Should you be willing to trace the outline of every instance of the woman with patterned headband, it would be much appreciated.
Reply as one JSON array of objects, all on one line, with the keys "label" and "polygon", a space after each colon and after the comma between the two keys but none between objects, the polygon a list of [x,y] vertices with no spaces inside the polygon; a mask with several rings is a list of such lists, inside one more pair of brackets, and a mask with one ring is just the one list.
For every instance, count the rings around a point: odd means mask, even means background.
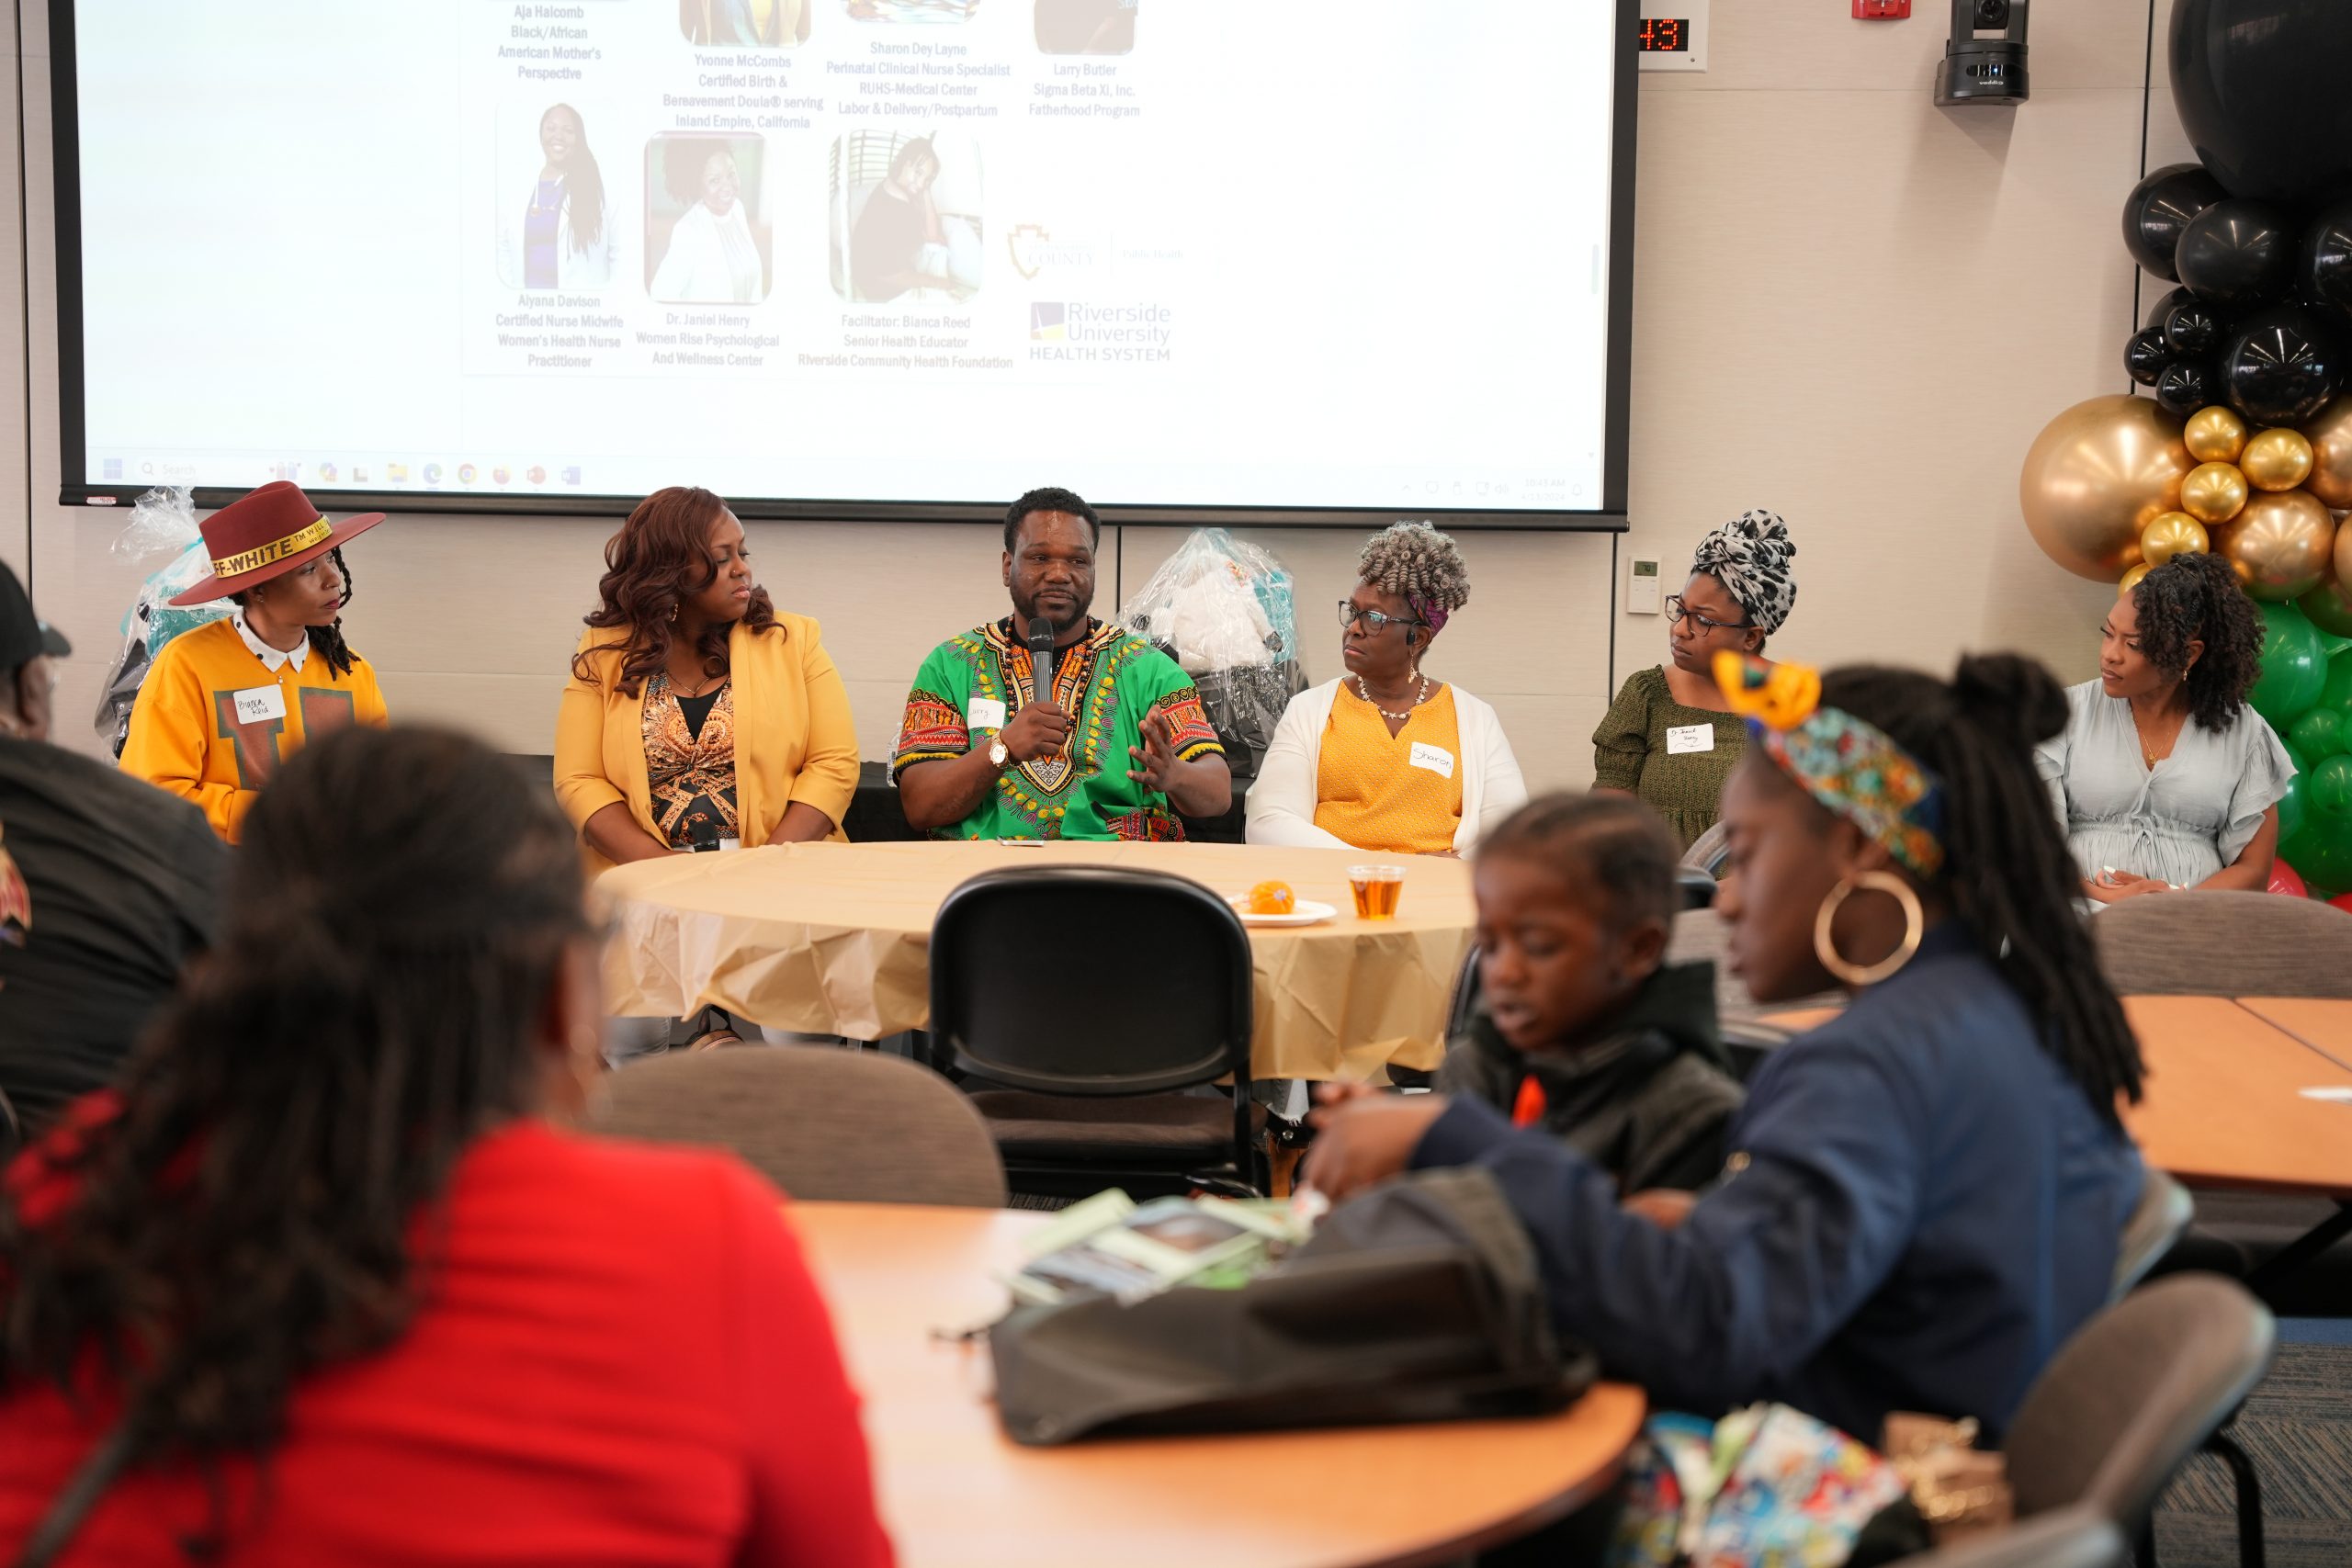
[{"label": "woman with patterned headband", "polygon": [[1796,588],[1788,566],[1796,550],[1780,516],[1752,508],[1701,539],[1683,592],[1666,600],[1670,660],[1630,675],[1595,733],[1595,788],[1634,794],[1666,818],[1685,849],[1715,823],[1721,788],[1745,750],[1745,727],[1714,684],[1712,661],[1724,651],[1758,658],[1792,611]]},{"label": "woman with patterned headband", "polygon": [[251,492],[205,519],[199,526],[214,571],[169,602],[180,607],[227,598],[236,606],[228,616],[173,638],[156,658],[136,695],[120,768],[199,807],[216,832],[233,844],[256,794],[280,763],[311,739],[352,723],[386,724],[387,709],[371,666],[347,646],[340,616],[354,594],[342,547],[385,518],[379,512],[331,522],[289,481],[277,481]]},{"label": "woman with patterned headband", "polygon": [[1301,693],[1286,706],[1246,803],[1249,842],[1423,854],[1461,854],[1527,802],[1528,795],[1519,765],[1492,707],[1452,684],[1432,682],[1423,668],[1430,647],[1469,595],[1466,571],[1454,540],[1426,524],[1400,523],[1373,536],[1361,554],[1356,589],[1338,606],[1347,676]]},{"label": "woman with patterned headband", "polygon": [[2107,1300],[2120,1234],[2137,1203],[2144,1172],[2118,1117],[2143,1078],[2137,1047],[2072,904],[2075,875],[2033,766],[2032,747],[2066,723],[2065,696],[2040,666],[2010,656],[1964,659],[1953,682],[1889,669],[1771,670],[1731,657],[1721,680],[1750,724],[1750,745],[1722,796],[1732,862],[1719,896],[1734,968],[1761,1002],[1843,987],[1853,1001],[1837,1019],[1772,1054],[1729,1130],[1724,1174],[1687,1205],[1652,1197],[1623,1207],[1609,1172],[1583,1155],[1465,1100],[1333,1097],[1313,1155],[1313,1181],[1336,1199],[1403,1168],[1479,1163],[1490,1171],[1537,1245],[1555,1322],[1668,1407],[1707,1414],[1778,1399],[1870,1441],[1894,1409],[1974,1418],[1997,1435],[2053,1350]]}]

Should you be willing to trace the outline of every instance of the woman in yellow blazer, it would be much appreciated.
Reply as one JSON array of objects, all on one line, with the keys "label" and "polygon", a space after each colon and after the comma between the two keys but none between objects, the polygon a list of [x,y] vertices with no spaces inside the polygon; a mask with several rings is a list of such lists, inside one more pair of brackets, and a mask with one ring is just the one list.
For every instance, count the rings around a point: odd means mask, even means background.
[{"label": "woman in yellow blazer", "polygon": [[606,571],[560,704],[553,779],[560,802],[579,829],[589,871],[704,845],[752,848],[771,842],[837,839],[859,776],[859,752],[844,685],[821,644],[815,619],[777,612],[753,578],[742,527],[721,499],[706,490],[673,486],[645,499],[605,547]]}]

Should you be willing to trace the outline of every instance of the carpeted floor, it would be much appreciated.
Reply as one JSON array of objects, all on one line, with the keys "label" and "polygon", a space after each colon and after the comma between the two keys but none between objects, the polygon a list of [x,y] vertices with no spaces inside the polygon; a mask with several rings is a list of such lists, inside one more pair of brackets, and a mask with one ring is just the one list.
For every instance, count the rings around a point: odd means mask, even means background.
[{"label": "carpeted floor", "polygon": [[[2259,1472],[2269,1568],[2342,1568],[2352,1562],[2352,1348],[2341,1321],[2282,1321],[2282,1345],[2270,1375],[2249,1401],[2235,1430]],[[2157,1517],[2157,1560],[2162,1568],[2234,1568],[2238,1562],[2234,1492],[2227,1470],[2215,1459],[2199,1456],[2165,1495]]]}]

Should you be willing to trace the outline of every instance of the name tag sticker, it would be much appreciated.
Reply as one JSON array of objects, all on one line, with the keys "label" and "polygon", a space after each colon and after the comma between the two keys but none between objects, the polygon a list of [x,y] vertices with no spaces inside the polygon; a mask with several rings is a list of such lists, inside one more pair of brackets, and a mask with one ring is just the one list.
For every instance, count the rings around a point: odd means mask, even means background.
[{"label": "name tag sticker", "polygon": [[1442,748],[1422,742],[1414,742],[1410,748],[1409,762],[1411,766],[1430,771],[1448,780],[1453,776],[1455,763],[1453,755]]},{"label": "name tag sticker", "polygon": [[1003,727],[1008,716],[1004,701],[993,698],[973,697],[967,703],[967,727],[973,730],[1001,730]]},{"label": "name tag sticker", "polygon": [[1678,755],[1711,751],[1714,745],[1714,729],[1713,725],[1702,725],[1669,728],[1667,732],[1668,755]]},{"label": "name tag sticker", "polygon": [[287,708],[282,690],[275,684],[234,692],[232,699],[237,720],[242,724],[255,724],[286,717]]}]

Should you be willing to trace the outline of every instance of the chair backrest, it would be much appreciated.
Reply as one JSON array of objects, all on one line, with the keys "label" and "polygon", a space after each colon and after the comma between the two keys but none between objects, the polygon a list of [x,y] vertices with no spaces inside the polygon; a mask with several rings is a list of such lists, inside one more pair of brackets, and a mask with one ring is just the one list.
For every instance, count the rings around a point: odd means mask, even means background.
[{"label": "chair backrest", "polygon": [[1000,1208],[1006,1202],[1006,1179],[995,1140],[978,1111],[956,1087],[924,1066],[877,1053],[819,1046],[742,1047],[650,1056],[611,1074],[591,1125],[599,1133],[656,1141],[718,1145],[733,1150],[791,1196],[808,1201],[882,1201]]},{"label": "chair backrest", "polygon": [[1149,1094],[1210,1082],[1230,1073],[1242,1092],[1250,1082],[1254,988],[1250,940],[1235,911],[1216,893],[1186,879],[1160,873],[1106,866],[1048,865],[985,873],[953,890],[935,917],[930,946],[930,1030],[964,1070],[1031,1091],[1080,1095]]},{"label": "chair backrest", "polygon": [[2116,1527],[2094,1507],[2077,1506],[2047,1512],[1971,1539],[1962,1543],[1902,1560],[1902,1568],[2118,1568],[2125,1560],[2125,1539]]},{"label": "chair backrest", "polygon": [[2151,1283],[2098,1314],[2061,1348],[2030,1390],[2003,1444],[2017,1510],[2020,1517],[2077,1504],[2090,1504],[2127,1532],[2137,1530],[2175,1473],[2234,1412],[2267,1371],[2276,1343],[2271,1313],[2240,1286],[2217,1275],[2179,1274]]},{"label": "chair backrest", "polygon": [[1678,908],[1686,911],[1712,908],[1717,886],[1716,879],[1708,871],[1686,866],[1678,871]]},{"label": "chair backrest", "polygon": [[1449,1008],[1446,1040],[1449,1049],[1453,1041],[1471,1028],[1482,1005],[1483,996],[1479,946],[1474,942],[1468,949],[1457,976]]},{"label": "chair backrest", "polygon": [[1680,863],[1683,867],[1702,872],[1713,877],[1719,874],[1728,855],[1727,825],[1719,821],[1707,829],[1695,840],[1685,852]]},{"label": "chair backrest", "polygon": [[2352,915],[2313,900],[2258,892],[2194,890],[2128,899],[2102,909],[2090,920],[2102,969],[2119,994],[2352,998]]},{"label": "chair backrest", "polygon": [[2149,1167],[2144,1173],[2142,1196],[2120,1237],[2112,1280],[2110,1301],[2122,1300],[2177,1242],[2194,1219],[2195,1203],[2188,1190],[2163,1171]]}]

